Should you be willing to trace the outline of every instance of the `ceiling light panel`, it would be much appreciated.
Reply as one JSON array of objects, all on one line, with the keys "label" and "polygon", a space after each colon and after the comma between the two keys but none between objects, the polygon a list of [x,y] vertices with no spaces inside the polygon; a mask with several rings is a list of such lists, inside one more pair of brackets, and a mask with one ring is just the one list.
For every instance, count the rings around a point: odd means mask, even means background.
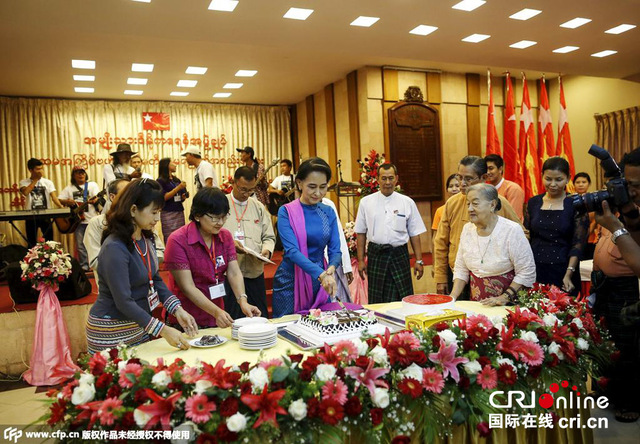
[{"label": "ceiling light panel", "polygon": [[177,84],[177,87],[183,87],[192,88],[196,86],[198,82],[199,81],[193,80],[179,80]]},{"label": "ceiling light panel", "polygon": [[258,71],[256,70],[238,70],[235,75],[237,77],[252,77],[256,75]]},{"label": "ceiling light panel", "polygon": [[94,93],[94,88],[90,87],[75,87],[74,90],[78,93]]},{"label": "ceiling light panel", "polygon": [[134,85],[146,85],[148,81],[148,79],[144,78],[133,78],[129,77],[127,81],[127,84]]},{"label": "ceiling light panel", "polygon": [[606,31],[605,32],[605,33],[612,34],[620,34],[629,30],[636,28],[636,25],[626,24],[622,24],[618,26],[617,26]]},{"label": "ceiling light panel", "polygon": [[95,61],[89,60],[79,60],[76,59],[72,60],[72,68],[79,69],[95,69]]},{"label": "ceiling light panel", "polygon": [[486,1],[484,0],[464,0],[460,2],[451,7],[454,9],[465,11],[472,11],[478,8],[486,3]]},{"label": "ceiling light panel", "polygon": [[376,23],[380,18],[378,17],[377,17],[360,16],[349,24],[352,26],[365,27],[369,27]]},{"label": "ceiling light panel", "polygon": [[490,38],[490,35],[478,34],[473,34],[461,40],[465,42],[477,43],[487,39]]},{"label": "ceiling light panel", "polygon": [[136,72],[152,72],[154,68],[154,64],[153,64],[132,63],[131,71]]},{"label": "ceiling light panel", "polygon": [[618,52],[614,50],[605,50],[590,55],[593,57],[601,58],[616,54]]},{"label": "ceiling light panel", "polygon": [[239,2],[235,0],[212,0],[208,8],[210,10],[226,12],[231,12],[235,9]]},{"label": "ceiling light panel", "polygon": [[592,21],[591,19],[578,17],[564,23],[559,26],[562,27],[571,29],[574,29],[584,25]]},{"label": "ceiling light panel", "polygon": [[190,66],[186,69],[185,73],[187,74],[194,75],[203,75],[207,72],[208,68],[206,67],[200,67]]},{"label": "ceiling light panel", "polygon": [[152,1],[150,0],[131,0],[135,2],[149,3]]},{"label": "ceiling light panel", "polygon": [[299,20],[306,20],[314,11],[315,10],[309,9],[296,8],[292,7],[287,12],[283,17],[283,18]]},{"label": "ceiling light panel", "polygon": [[238,89],[242,87],[243,85],[243,83],[227,83],[222,87],[225,89]]},{"label": "ceiling light panel", "polygon": [[567,53],[572,52],[579,49],[579,47],[575,46],[563,46],[565,47],[558,48],[552,51],[552,52],[557,53]]},{"label": "ceiling light panel", "polygon": [[174,96],[185,97],[189,95],[189,92],[174,91],[169,94],[172,96]]},{"label": "ceiling light panel", "polygon": [[95,81],[95,76],[91,75],[73,75],[74,82],[75,81]]},{"label": "ceiling light panel", "polygon": [[525,40],[523,40],[510,45],[511,48],[520,49],[524,49],[528,48],[537,44],[537,42],[533,41]]},{"label": "ceiling light panel", "polygon": [[142,95],[143,93],[143,91],[141,90],[125,90],[124,93],[126,95]]},{"label": "ceiling light panel", "polygon": [[509,18],[517,20],[523,20],[521,21],[527,20],[541,13],[542,11],[534,9],[525,8],[520,11],[509,16]]},{"label": "ceiling light panel", "polygon": [[215,98],[227,98],[231,96],[232,94],[233,93],[223,92],[218,92],[220,93],[216,93],[212,96]]},{"label": "ceiling light panel", "polygon": [[410,34],[425,36],[432,33],[438,29],[438,27],[426,25],[420,25],[413,29],[413,30],[409,31]]}]

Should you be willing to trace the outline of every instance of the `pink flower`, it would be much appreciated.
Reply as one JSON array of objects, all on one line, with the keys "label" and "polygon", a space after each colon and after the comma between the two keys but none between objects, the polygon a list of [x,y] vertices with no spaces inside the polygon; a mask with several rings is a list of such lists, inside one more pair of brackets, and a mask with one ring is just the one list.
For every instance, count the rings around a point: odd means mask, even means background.
[{"label": "pink flower", "polygon": [[434,368],[423,368],[423,385],[425,389],[434,393],[439,394],[444,387],[444,379],[441,373]]},{"label": "pink flower", "polygon": [[523,362],[532,366],[536,366],[541,365],[544,359],[544,354],[539,344],[532,342],[526,341],[522,341],[519,345],[518,349],[520,353],[520,357]]},{"label": "pink flower", "polygon": [[347,361],[357,358],[358,354],[357,348],[353,342],[349,340],[341,340],[336,343],[333,348],[335,353],[341,355],[345,357]]},{"label": "pink flower", "polygon": [[455,382],[459,382],[459,373],[457,367],[458,364],[463,364],[469,361],[468,359],[463,357],[454,357],[457,350],[457,344],[451,344],[448,346],[441,345],[440,350],[436,353],[429,354],[429,358],[432,362],[440,364],[443,369],[443,373],[444,377],[451,375]]},{"label": "pink flower", "polygon": [[266,361],[261,361],[258,365],[266,370],[268,370],[272,367],[279,367],[283,365],[283,364],[282,360],[278,358],[276,358]]},{"label": "pink flower", "polygon": [[119,384],[124,388],[130,388],[133,386],[133,382],[129,378],[127,375],[132,375],[135,381],[140,376],[142,372],[142,368],[139,364],[135,363],[129,363],[120,371]]},{"label": "pink flower", "polygon": [[122,406],[122,401],[117,398],[107,398],[101,405],[98,413],[100,416],[100,420],[101,424],[106,425],[113,425],[115,418],[114,411],[118,409]]},{"label": "pink flower", "polygon": [[494,389],[497,385],[497,371],[490,366],[484,366],[484,368],[478,373],[477,382],[484,389]]},{"label": "pink flower", "polygon": [[211,419],[211,412],[216,411],[216,404],[212,401],[208,401],[207,395],[201,394],[199,395],[194,395],[187,399],[185,405],[186,417],[192,419],[196,423],[204,423]]},{"label": "pink flower", "polygon": [[340,405],[344,405],[347,401],[347,397],[348,389],[345,383],[342,380],[338,379],[335,381],[328,381],[322,388],[322,399],[324,400],[331,399],[337,401]]},{"label": "pink flower", "polygon": [[[181,372],[181,376],[182,382],[189,384],[194,384],[200,377],[198,368],[194,367],[185,367],[184,369],[176,370]],[[172,377],[173,380],[173,374]]]},{"label": "pink flower", "polygon": [[370,360],[366,370],[356,366],[354,367],[346,367],[344,372],[369,389],[371,396],[374,396],[376,386],[386,388],[388,388],[388,384],[385,382],[378,379],[387,374],[391,370],[388,368],[373,368],[374,361]]}]

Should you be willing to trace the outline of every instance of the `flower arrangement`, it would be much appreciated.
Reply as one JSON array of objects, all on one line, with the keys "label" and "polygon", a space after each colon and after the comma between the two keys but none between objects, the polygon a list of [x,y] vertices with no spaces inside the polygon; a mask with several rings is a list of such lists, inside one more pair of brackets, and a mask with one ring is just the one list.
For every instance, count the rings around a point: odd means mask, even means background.
[{"label": "flower arrangement", "polygon": [[245,362],[238,366],[226,366],[224,361],[187,366],[179,359],[168,365],[161,360],[154,366],[128,356],[127,348],[101,352],[81,362],[82,370],[59,391],[49,391],[51,408],[44,418],[50,426],[66,431],[190,430],[200,442],[317,442],[319,435],[326,442],[343,442],[349,434],[354,442],[409,442],[409,436],[427,442],[450,433],[453,426],[466,424],[477,429],[481,437],[491,434],[486,417],[493,411],[487,399],[494,390],[545,390],[549,383],[565,379],[583,389],[587,373],[595,375],[600,363],[607,361],[614,351],[606,333],[588,311],[583,302],[573,300],[556,288],[537,287],[522,296],[528,307],[517,307],[504,318],[490,319],[482,315],[440,324],[426,331],[407,331],[339,342],[306,356],[290,353],[279,358],[252,364]]},{"label": "flower arrangement", "polygon": [[42,284],[49,286],[56,289],[59,283],[64,282],[71,273],[72,267],[70,255],[63,250],[60,243],[53,241],[46,241],[41,238],[36,245],[29,250],[27,254],[20,263],[22,272],[21,277],[22,281],[29,281],[36,290]]},{"label": "flower arrangement", "polygon": [[233,188],[232,182],[234,178],[230,175],[228,175],[225,180],[221,183],[220,188],[225,194],[229,194],[232,192]]},{"label": "flower arrangement", "polygon": [[[358,195],[363,196],[375,193],[379,190],[378,175],[378,167],[386,162],[384,155],[378,153],[374,150],[371,150],[368,155],[364,159],[364,161],[358,159],[358,162],[360,170],[360,176],[359,181],[361,186],[358,190]],[[403,192],[399,184],[395,187],[397,192]]]},{"label": "flower arrangement", "polygon": [[350,258],[354,258],[357,257],[357,235],[354,229],[355,227],[355,222],[351,221],[345,224],[345,228],[343,229],[347,244]]}]

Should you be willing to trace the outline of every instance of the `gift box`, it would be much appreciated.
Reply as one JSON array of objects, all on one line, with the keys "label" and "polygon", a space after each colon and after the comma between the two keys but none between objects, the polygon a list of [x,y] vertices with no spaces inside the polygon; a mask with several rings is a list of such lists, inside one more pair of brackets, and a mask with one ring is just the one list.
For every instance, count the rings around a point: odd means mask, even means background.
[{"label": "gift box", "polygon": [[430,314],[422,313],[424,314],[407,315],[405,319],[406,327],[408,330],[415,329],[425,330],[438,323],[445,321],[452,321],[458,319],[464,319],[467,315],[463,312],[455,310],[446,309],[438,314]]}]

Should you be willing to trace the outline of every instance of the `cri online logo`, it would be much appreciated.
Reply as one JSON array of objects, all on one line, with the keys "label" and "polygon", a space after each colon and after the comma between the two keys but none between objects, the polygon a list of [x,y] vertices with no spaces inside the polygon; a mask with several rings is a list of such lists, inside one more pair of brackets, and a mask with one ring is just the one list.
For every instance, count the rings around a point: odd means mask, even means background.
[{"label": "cri online logo", "polygon": [[[541,395],[537,398],[539,406],[545,409],[549,409],[555,406],[557,408],[594,408],[596,404],[598,408],[605,409],[608,407],[608,399],[602,396],[595,400],[591,397],[582,398],[576,385],[572,386],[568,398],[564,396],[552,395],[557,393],[561,386],[565,389],[569,387],[569,382],[564,380],[559,384],[553,383],[548,387],[552,394],[546,393]],[[535,408],[535,403],[536,395],[535,391],[531,391],[530,396],[521,391],[514,390],[509,392],[499,391],[492,392],[489,398],[490,404],[496,408],[512,408],[513,404],[517,404],[522,408]],[[502,399],[496,399],[497,396]]]},{"label": "cri online logo", "polygon": [[[547,409],[551,408],[554,404],[554,399],[553,395],[549,394],[542,394],[538,399],[538,403],[542,408]],[[552,383],[548,389],[553,393],[557,393],[559,389],[559,385],[556,383]],[[563,388],[567,388],[569,384],[565,379],[561,384]],[[577,396],[580,396],[580,392],[577,391],[577,388],[574,384],[571,389],[576,392]]]}]

